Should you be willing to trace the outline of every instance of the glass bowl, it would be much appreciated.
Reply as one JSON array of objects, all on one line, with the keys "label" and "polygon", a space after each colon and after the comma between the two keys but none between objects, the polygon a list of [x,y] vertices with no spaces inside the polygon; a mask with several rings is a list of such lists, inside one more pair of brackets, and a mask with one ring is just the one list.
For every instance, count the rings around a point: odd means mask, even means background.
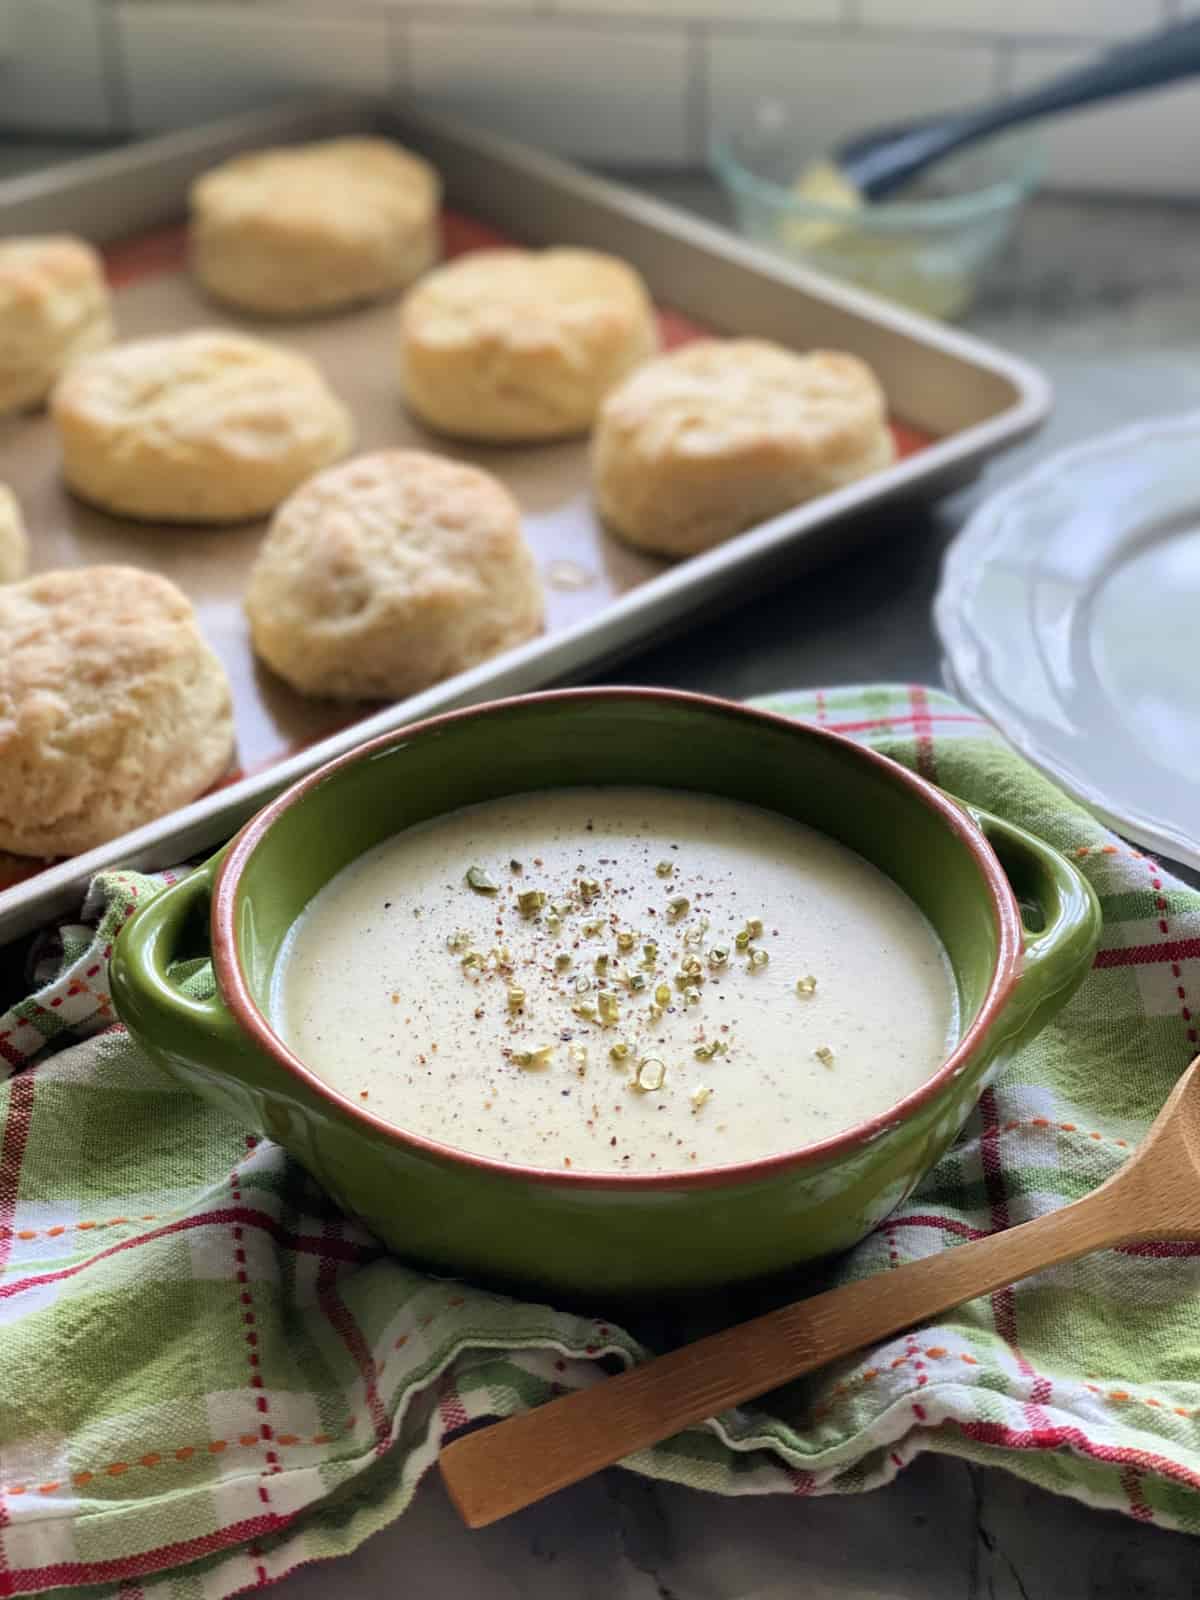
[{"label": "glass bowl", "polygon": [[740,230],[754,242],[811,267],[852,282],[929,315],[954,319],[971,305],[982,269],[1000,252],[1041,175],[1042,163],[1038,144],[1025,132],[998,137],[942,161],[892,199],[851,209],[799,194],[796,182],[826,156],[794,124],[781,102],[761,102],[748,127],[735,133],[714,135],[710,145],[711,165],[730,198]]}]

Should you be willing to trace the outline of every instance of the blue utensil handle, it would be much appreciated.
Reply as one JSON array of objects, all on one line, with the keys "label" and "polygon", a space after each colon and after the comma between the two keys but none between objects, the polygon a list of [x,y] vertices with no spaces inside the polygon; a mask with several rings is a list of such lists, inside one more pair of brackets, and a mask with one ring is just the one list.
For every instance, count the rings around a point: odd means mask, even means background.
[{"label": "blue utensil handle", "polygon": [[1129,44],[1118,46],[1090,64],[1062,75],[1041,86],[962,119],[962,127],[971,127],[977,136],[999,130],[1014,123],[1165,84],[1200,72],[1200,21],[1191,21],[1165,29]]},{"label": "blue utensil handle", "polygon": [[1059,76],[1042,85],[980,109],[918,122],[888,138],[886,130],[847,142],[839,152],[839,164],[861,191],[874,199],[899,186],[934,161],[966,145],[1020,123],[1158,86],[1200,73],[1200,19],[1175,25],[1114,48],[1094,61]]}]

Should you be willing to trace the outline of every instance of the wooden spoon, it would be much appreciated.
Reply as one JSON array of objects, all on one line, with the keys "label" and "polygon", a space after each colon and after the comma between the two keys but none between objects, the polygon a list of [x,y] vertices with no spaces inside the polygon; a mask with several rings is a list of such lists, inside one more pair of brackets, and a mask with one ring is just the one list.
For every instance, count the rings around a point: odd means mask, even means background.
[{"label": "wooden spoon", "polygon": [[442,1450],[440,1465],[449,1493],[468,1526],[483,1527],[634,1453],[858,1349],[1034,1273],[1102,1248],[1155,1239],[1200,1240],[1200,1056],[1184,1073],[1137,1151],[1112,1178],[1083,1199],[1032,1221],[770,1312],[457,1440]]}]

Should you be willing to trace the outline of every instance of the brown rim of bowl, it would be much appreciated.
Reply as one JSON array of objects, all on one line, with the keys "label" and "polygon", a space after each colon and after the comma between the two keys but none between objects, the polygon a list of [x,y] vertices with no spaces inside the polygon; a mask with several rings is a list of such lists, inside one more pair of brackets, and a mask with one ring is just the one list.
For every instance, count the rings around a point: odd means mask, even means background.
[{"label": "brown rim of bowl", "polygon": [[[722,1186],[762,1180],[855,1151],[914,1115],[958,1075],[1006,1004],[1022,967],[1021,921],[1016,899],[996,855],[980,831],[958,804],[924,779],[882,755],[826,728],[716,697],[671,690],[617,686],[546,691],[502,699],[433,717],[375,738],[302,778],[258,813],[237,836],[219,870],[212,897],[211,930],[214,967],[222,996],[243,1031],[309,1090],[362,1129],[439,1162],[518,1181],[570,1188],[610,1188],[630,1191]],[[300,1060],[275,1033],[252,997],[238,958],[234,914],[239,875],[268,829],[288,810],[336,772],[385,749],[459,722],[536,703],[584,701],[656,701],[783,729],[846,746],[867,766],[878,767],[924,802],[969,849],[990,892],[998,939],[996,966],[979,1014],[939,1069],[919,1087],[880,1114],[821,1141],[750,1161],[659,1173],[612,1172],[535,1167],[479,1155],[403,1130],[331,1088]]]}]

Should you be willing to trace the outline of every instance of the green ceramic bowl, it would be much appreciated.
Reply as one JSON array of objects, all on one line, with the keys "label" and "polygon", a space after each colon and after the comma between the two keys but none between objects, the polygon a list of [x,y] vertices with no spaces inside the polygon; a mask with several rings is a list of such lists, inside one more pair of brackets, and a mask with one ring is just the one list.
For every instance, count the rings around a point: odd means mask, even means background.
[{"label": "green ceramic bowl", "polygon": [[[460,1274],[590,1297],[621,1297],[715,1286],[765,1275],[854,1245],[896,1207],[951,1142],[990,1076],[1063,1005],[1091,963],[1100,917],[1090,888],[1067,861],[1028,833],[958,803],[905,769],[828,731],[717,700],[652,690],[600,689],[540,694],[453,714],[378,739],[297,783],[255,818],[223,854],[147,904],[126,926],[112,960],[113,993],[121,1018],[152,1055],[191,1087],[286,1147],[337,1200],[404,1256]],[[398,829],[461,806],[516,792],[583,784],[653,785],[702,791],[767,807],[815,826],[857,851],[890,875],[927,914],[949,953],[960,991],[963,1026],[956,1050],[923,1086],[883,1114],[823,1142],[751,1163],[652,1175],[532,1169],[474,1156],[405,1132],[321,1083],[289,1050],[267,1021],[270,981],[286,935],[313,895],[345,865]],[[219,993],[205,1002],[186,997],[170,978],[173,963],[211,948]]]}]

